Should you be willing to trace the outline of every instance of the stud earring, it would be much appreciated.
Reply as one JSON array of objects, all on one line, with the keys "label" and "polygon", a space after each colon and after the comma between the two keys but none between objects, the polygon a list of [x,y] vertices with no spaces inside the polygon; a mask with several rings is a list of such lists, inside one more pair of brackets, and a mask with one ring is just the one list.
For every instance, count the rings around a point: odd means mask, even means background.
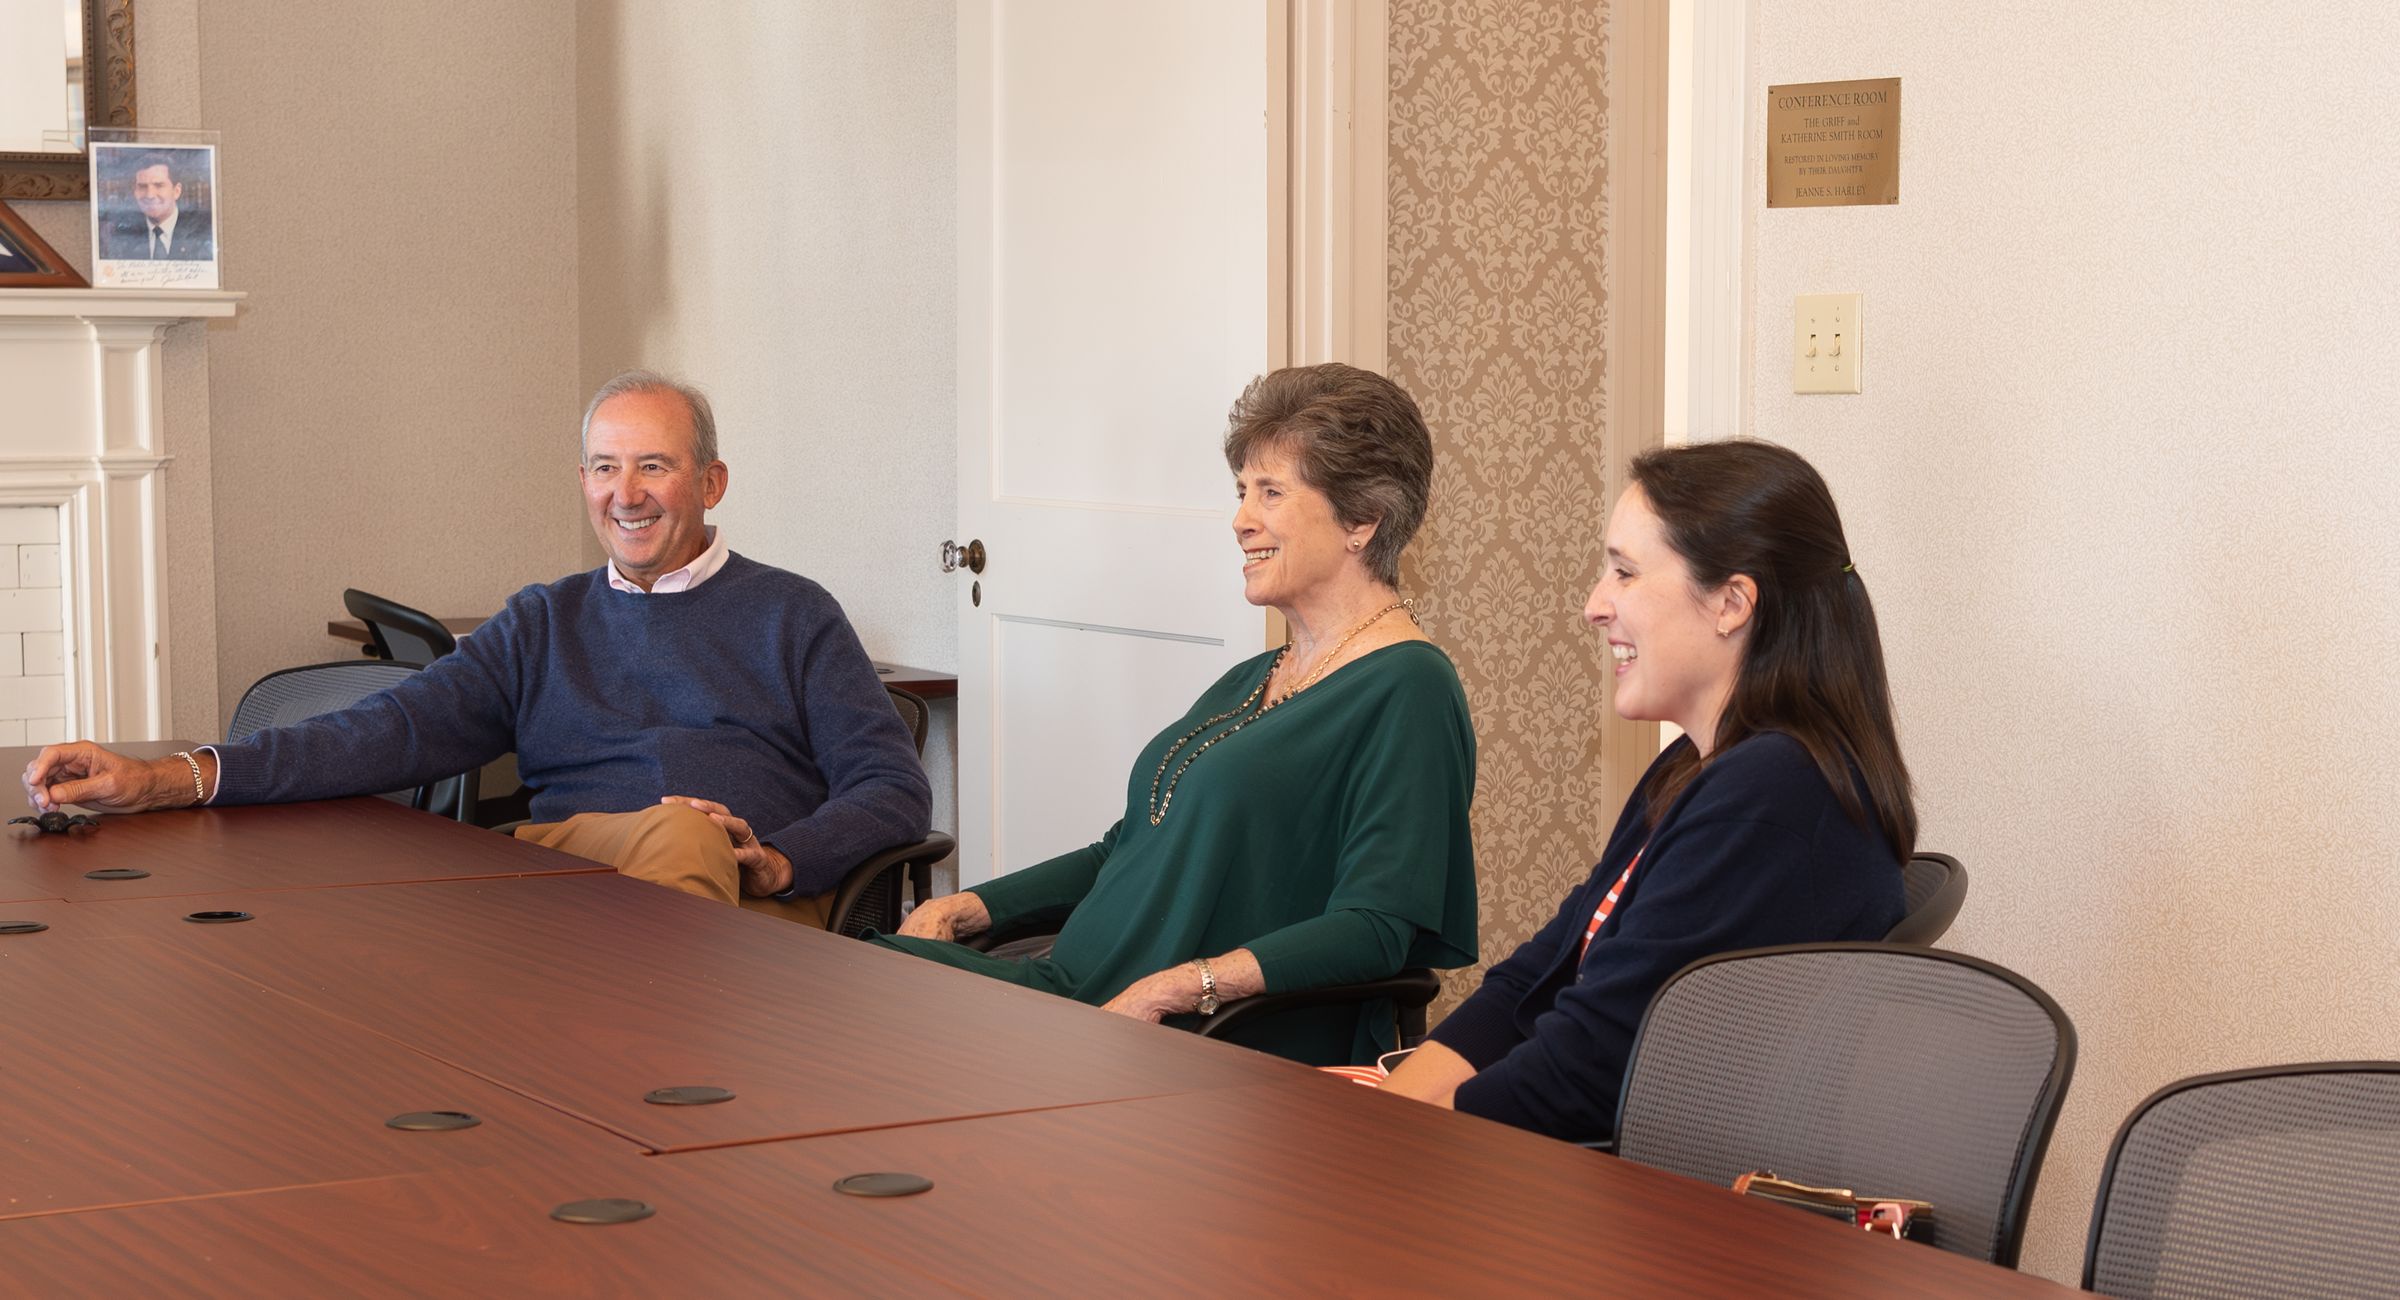
[{"label": "stud earring", "polygon": [[1357,539],[1352,539],[1349,544],[1349,548],[1354,554],[1363,548],[1363,542]]}]

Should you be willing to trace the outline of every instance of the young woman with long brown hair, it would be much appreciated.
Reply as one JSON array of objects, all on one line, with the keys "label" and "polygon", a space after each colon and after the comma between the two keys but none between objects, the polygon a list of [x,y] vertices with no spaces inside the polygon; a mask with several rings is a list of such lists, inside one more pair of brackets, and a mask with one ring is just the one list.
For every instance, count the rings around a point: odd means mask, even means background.
[{"label": "young woman with long brown hair", "polygon": [[1650,998],[1668,976],[1702,955],[1780,943],[1880,938],[1903,914],[1901,865],[1914,848],[1916,821],[1908,773],[1898,748],[1875,615],[1827,487],[1801,456],[1769,443],[1736,440],[1657,450],[1638,458],[1608,528],[1605,568],[1584,612],[1612,655],[1616,712],[1629,719],[1675,722],[1685,733],[1661,753],[1631,797],[1596,868],[1542,931],[1489,971],[1483,985],[1380,1085],[1384,1089],[1576,1141],[1611,1137],[1626,1057]]}]

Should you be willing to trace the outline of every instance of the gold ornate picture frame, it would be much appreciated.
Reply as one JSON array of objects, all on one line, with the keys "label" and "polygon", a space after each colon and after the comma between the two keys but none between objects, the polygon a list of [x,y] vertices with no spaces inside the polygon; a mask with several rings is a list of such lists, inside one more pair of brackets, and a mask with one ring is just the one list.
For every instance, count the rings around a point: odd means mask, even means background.
[{"label": "gold ornate picture frame", "polygon": [[[86,128],[131,128],[137,125],[134,43],[134,0],[83,0],[85,68],[84,89]],[[74,153],[0,152],[0,199],[80,200],[89,197],[88,150]]]}]

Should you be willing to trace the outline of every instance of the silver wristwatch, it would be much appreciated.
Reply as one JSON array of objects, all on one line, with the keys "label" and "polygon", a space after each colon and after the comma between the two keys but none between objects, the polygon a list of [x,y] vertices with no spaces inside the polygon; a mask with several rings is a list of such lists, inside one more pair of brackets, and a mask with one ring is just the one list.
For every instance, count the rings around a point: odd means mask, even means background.
[{"label": "silver wristwatch", "polygon": [[1198,969],[1202,983],[1202,991],[1196,1009],[1197,1013],[1204,1016],[1216,1014],[1221,1005],[1217,990],[1217,983],[1209,963],[1203,958],[1194,958],[1192,964]]}]

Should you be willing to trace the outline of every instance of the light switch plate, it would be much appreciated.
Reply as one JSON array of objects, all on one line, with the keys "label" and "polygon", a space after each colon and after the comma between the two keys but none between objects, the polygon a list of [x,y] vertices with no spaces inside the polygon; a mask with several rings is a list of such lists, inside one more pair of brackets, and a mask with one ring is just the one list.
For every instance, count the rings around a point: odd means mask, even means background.
[{"label": "light switch plate", "polygon": [[1856,394],[1861,392],[1860,374],[1863,350],[1862,297],[1859,293],[1797,295],[1795,302],[1795,320],[1793,338],[1793,392],[1801,394]]}]

